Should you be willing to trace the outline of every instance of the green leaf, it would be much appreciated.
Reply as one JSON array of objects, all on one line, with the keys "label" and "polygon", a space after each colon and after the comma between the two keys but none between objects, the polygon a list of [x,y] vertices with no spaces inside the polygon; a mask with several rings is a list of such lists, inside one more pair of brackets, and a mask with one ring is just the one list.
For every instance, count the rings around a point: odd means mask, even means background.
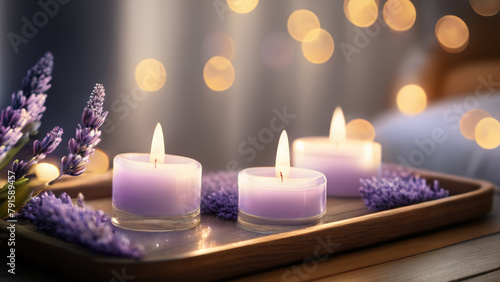
[{"label": "green leaf", "polygon": [[29,178],[21,178],[11,185],[15,187],[14,194],[9,194],[9,183],[6,184],[0,191],[0,218],[5,218],[17,211],[30,199],[36,187],[29,185]]}]

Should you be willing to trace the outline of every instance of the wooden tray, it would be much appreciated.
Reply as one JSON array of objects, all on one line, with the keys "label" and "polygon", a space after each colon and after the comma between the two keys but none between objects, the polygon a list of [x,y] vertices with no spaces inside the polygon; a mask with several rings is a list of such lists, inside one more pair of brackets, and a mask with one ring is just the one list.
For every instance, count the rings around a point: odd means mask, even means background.
[{"label": "wooden tray", "polygon": [[[484,216],[490,212],[493,206],[493,184],[483,181],[442,174],[427,172],[420,172],[429,182],[438,178],[441,187],[449,190],[451,195],[447,198],[381,212],[370,212],[364,205],[361,199],[335,198],[328,198],[327,222],[321,225],[274,235],[266,235],[248,232],[238,228],[235,222],[219,219],[209,215],[203,215],[201,225],[189,231],[156,233],[137,232],[123,230],[133,241],[142,243],[146,249],[146,255],[140,260],[110,257],[97,255],[77,246],[43,234],[28,222],[18,222],[16,229],[16,254],[57,271],[61,271],[77,279],[84,280],[96,279],[109,281],[126,274],[129,278],[134,277],[134,281],[143,280],[163,280],[223,279],[302,261],[304,267],[315,265],[315,260],[321,261],[332,255],[343,252],[450,225]],[[110,197],[88,201],[88,205],[107,211],[111,208]],[[0,228],[5,233],[7,225],[5,221],[0,221]]]}]

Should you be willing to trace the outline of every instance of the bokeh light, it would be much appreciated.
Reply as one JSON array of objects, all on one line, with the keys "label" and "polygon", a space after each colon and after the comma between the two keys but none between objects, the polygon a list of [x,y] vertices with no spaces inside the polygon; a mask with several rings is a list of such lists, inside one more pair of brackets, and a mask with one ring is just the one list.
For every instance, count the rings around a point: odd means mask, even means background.
[{"label": "bokeh light", "polygon": [[234,80],[234,69],[232,63],[228,59],[221,56],[215,56],[210,59],[205,65],[203,72],[204,81],[209,88],[215,91],[223,91],[229,88],[233,84]]},{"label": "bokeh light", "polygon": [[243,14],[249,13],[255,9],[259,1],[257,0],[227,0],[227,5],[228,3],[229,8],[235,12]]},{"label": "bokeh light", "polygon": [[202,57],[204,61],[206,61],[215,56],[221,56],[226,58],[232,61],[234,57],[235,53],[235,46],[233,38],[225,32],[221,31],[214,31],[205,36],[202,43]]},{"label": "bokeh light", "polygon": [[427,99],[425,91],[421,87],[417,85],[410,84],[405,86],[401,88],[397,95],[397,105],[400,111],[405,114],[410,115],[415,115],[421,113],[426,107],[427,103]]},{"label": "bokeh light", "polygon": [[483,110],[479,109],[473,109],[467,112],[461,117],[459,125],[460,130],[463,136],[468,139],[475,140],[475,129],[479,121],[487,117],[491,117],[489,113]]},{"label": "bokeh light", "polygon": [[457,53],[462,51],[466,48],[469,38],[469,31],[467,26],[465,22],[461,19],[455,16],[451,15],[446,15],[439,19],[435,27],[435,32],[437,40],[444,50],[451,53]]},{"label": "bokeh light", "polygon": [[55,165],[48,163],[37,163],[34,168],[35,174],[37,179],[41,181],[46,182],[53,180],[59,176],[59,170]]},{"label": "bokeh light", "polygon": [[96,148],[94,153],[89,159],[90,162],[87,164],[87,168],[86,172],[91,173],[101,174],[105,173],[109,169],[110,161],[109,157],[108,156],[105,152],[98,148]]},{"label": "bokeh light", "polygon": [[281,69],[289,65],[293,57],[294,53],[294,48],[292,40],[286,33],[277,31],[268,34],[263,41],[261,47],[261,53],[262,59],[266,66],[272,69],[277,70]]},{"label": "bokeh light", "polygon": [[479,121],[475,129],[475,137],[477,144],[481,147],[485,149],[494,149],[500,145],[500,122],[490,116]]},{"label": "bokeh light", "polygon": [[135,76],[136,82],[141,89],[148,92],[153,92],[157,91],[163,87],[166,81],[167,74],[165,68],[163,64],[157,60],[149,58],[141,61],[137,66],[135,70]]},{"label": "bokeh light", "polygon": [[308,10],[300,9],[295,11],[289,16],[287,24],[287,28],[289,33],[295,40],[299,41],[303,41],[304,37],[311,31],[320,28],[320,23],[318,17],[312,12]]},{"label": "bokeh light", "polygon": [[330,59],[334,51],[334,42],[332,36],[326,30],[322,29],[316,29],[309,32],[304,38],[302,42],[302,51],[305,57],[308,61],[312,63],[319,64],[326,62]]},{"label": "bokeh light", "polygon": [[353,24],[359,27],[368,27],[372,25],[377,19],[378,15],[378,1],[372,0],[344,0],[344,12],[349,21]]},{"label": "bokeh light", "polygon": [[408,0],[388,0],[385,4],[383,8],[383,17],[388,26],[392,29],[396,31],[405,31],[409,29],[413,26],[416,19],[416,10],[413,4]]},{"label": "bokeh light", "polygon": [[346,134],[347,138],[352,139],[364,140],[369,141],[373,141],[375,137],[375,130],[371,123],[366,120],[362,119],[354,119],[349,122],[346,127]]},{"label": "bokeh light", "polygon": [[469,0],[471,6],[476,13],[483,16],[492,16],[498,13],[500,9],[500,0]]}]

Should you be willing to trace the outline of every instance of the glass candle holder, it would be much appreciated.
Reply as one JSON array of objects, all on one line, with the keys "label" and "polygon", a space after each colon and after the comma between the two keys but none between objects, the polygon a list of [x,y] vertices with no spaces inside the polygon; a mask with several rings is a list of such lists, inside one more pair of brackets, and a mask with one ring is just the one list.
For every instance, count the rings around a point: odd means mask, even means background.
[{"label": "glass candle holder", "polygon": [[147,231],[171,231],[188,229],[194,227],[200,223],[200,203],[202,168],[201,164],[193,159],[185,157],[165,154],[164,163],[151,163],[149,154],[130,153],[117,155],[114,159],[114,163],[112,191],[112,224],[125,229]]},{"label": "glass candle holder", "polygon": [[322,223],[326,214],[326,178],[322,173],[312,170],[290,167],[289,176],[285,178],[276,177],[275,167],[260,167],[244,169],[238,174],[239,203],[238,225],[245,230],[264,233],[275,233],[307,227]]},{"label": "glass candle holder", "polygon": [[328,185],[327,192],[328,196],[353,197],[360,197],[359,189],[361,178],[369,178],[380,175],[381,159],[381,144],[369,141],[349,140],[341,142],[335,142],[327,137],[305,137],[297,139],[293,143],[293,166],[301,168],[316,170],[322,172],[328,180]]}]

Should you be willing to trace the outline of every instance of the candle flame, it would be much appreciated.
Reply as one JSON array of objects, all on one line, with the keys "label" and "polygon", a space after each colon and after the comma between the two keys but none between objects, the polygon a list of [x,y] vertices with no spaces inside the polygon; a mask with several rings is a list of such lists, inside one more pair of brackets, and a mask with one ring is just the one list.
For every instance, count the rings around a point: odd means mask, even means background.
[{"label": "candle flame", "polygon": [[283,179],[289,177],[290,165],[289,143],[287,134],[285,130],[283,130],[280,137],[277,150],[276,161],[275,168],[276,176],[281,178],[282,183]]},{"label": "candle flame", "polygon": [[156,168],[156,163],[164,163],[165,154],[164,141],[162,128],[160,124],[161,123],[157,123],[152,140],[150,155],[150,163],[154,163]]},{"label": "candle flame", "polygon": [[341,108],[337,106],[333,114],[331,124],[330,130],[330,134],[329,136],[332,141],[338,142],[345,141],[346,139],[346,124],[343,112]]}]

